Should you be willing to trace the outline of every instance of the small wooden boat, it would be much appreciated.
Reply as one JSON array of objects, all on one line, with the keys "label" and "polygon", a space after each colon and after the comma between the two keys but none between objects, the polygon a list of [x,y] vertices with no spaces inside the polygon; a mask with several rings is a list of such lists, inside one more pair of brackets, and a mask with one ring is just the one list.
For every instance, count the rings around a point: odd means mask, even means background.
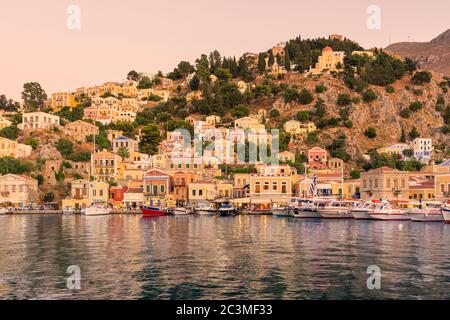
[{"label": "small wooden boat", "polygon": [[0,215],[5,215],[10,213],[10,210],[6,208],[0,208]]}]

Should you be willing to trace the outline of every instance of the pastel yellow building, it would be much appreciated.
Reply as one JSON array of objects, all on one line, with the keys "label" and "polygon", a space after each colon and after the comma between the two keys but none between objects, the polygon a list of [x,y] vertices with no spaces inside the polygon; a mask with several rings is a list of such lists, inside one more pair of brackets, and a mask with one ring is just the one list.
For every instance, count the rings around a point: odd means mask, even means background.
[{"label": "pastel yellow building", "polygon": [[89,198],[91,202],[98,203],[107,203],[109,199],[109,185],[107,182],[99,181],[94,181],[89,184]]},{"label": "pastel yellow building", "polygon": [[12,122],[11,121],[7,119],[2,116],[0,116],[0,130],[6,127],[8,127],[12,125]]},{"label": "pastel yellow building", "polygon": [[309,73],[313,75],[319,75],[325,72],[334,72],[339,71],[337,67],[339,65],[343,66],[345,53],[340,51],[335,51],[330,47],[325,47],[322,51],[322,55],[318,57],[318,61],[314,68],[310,67]]},{"label": "pastel yellow building", "polygon": [[401,171],[386,167],[376,169],[361,173],[361,198],[365,200],[374,199],[397,200],[405,200],[409,199],[409,172]]},{"label": "pastel yellow building", "polygon": [[380,154],[393,155],[399,155],[399,156],[403,155],[403,151],[407,149],[410,149],[409,145],[405,143],[397,143],[399,144],[395,144],[380,148],[376,151]]},{"label": "pastel yellow building", "polygon": [[435,184],[436,190],[435,195],[436,193],[436,198],[441,199],[446,199],[450,198],[450,173],[443,173],[439,174],[436,174],[435,179]]},{"label": "pastel yellow building", "polygon": [[0,177],[0,204],[7,206],[22,207],[30,205],[35,203],[38,199],[38,180],[25,176],[13,174],[7,174]]},{"label": "pastel yellow building", "polygon": [[78,141],[83,142],[85,141],[87,136],[94,135],[98,135],[99,133],[99,128],[95,125],[91,123],[85,121],[79,120],[76,121],[67,123],[65,126],[65,134]]},{"label": "pastel yellow building", "polygon": [[249,116],[237,119],[234,121],[235,129],[239,128],[245,130],[258,130],[265,129],[265,127],[257,117],[256,117]]},{"label": "pastel yellow building", "polygon": [[72,108],[76,107],[77,103],[76,103],[74,95],[70,93],[66,92],[57,92],[59,93],[54,93],[52,94],[51,103],[51,107],[54,112],[58,112],[59,111],[64,107],[68,107]]},{"label": "pastel yellow building", "polygon": [[292,120],[288,121],[283,125],[284,131],[288,133],[294,137],[304,137],[308,134],[312,132],[316,131],[316,127],[314,123],[313,122],[303,123],[300,122],[296,120]]},{"label": "pastel yellow building", "polygon": [[289,161],[291,162],[295,162],[295,153],[294,153],[290,151],[284,151],[279,153],[279,159],[281,162],[285,162]]},{"label": "pastel yellow building", "polygon": [[233,190],[233,186],[231,183],[227,183],[215,181],[198,181],[189,183],[188,189],[189,203],[195,203],[207,201],[213,201],[220,198],[231,198]]},{"label": "pastel yellow building", "polygon": [[365,56],[370,57],[368,58],[373,58],[374,56],[374,52],[370,51],[354,51],[353,50],[352,55]]},{"label": "pastel yellow building", "polygon": [[28,157],[32,152],[32,147],[28,145],[18,143],[17,141],[10,140],[3,137],[0,137],[0,157],[5,157],[24,158]]}]

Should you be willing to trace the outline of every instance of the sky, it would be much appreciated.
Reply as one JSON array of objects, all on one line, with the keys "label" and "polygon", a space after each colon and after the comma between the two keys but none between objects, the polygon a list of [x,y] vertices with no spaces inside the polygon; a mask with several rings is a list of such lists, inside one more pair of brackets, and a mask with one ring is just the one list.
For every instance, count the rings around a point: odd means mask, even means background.
[{"label": "sky", "polygon": [[[391,43],[403,41],[428,41],[450,28],[448,17],[450,10],[450,1],[446,0],[333,0],[311,1],[307,0],[129,0],[0,0],[0,93],[14,99],[20,99],[23,83],[33,81],[39,82],[49,95],[53,92],[74,90],[79,87],[96,85],[108,81],[122,81],[130,70],[151,73],[171,71],[180,60],[194,61],[201,54],[217,49],[224,56],[239,56],[246,52],[261,52],[280,42],[300,35],[304,38],[326,37],[330,34],[341,34],[359,43],[366,48],[387,46]],[[67,21],[73,22],[73,12],[67,14],[67,8],[75,4],[80,10],[80,29],[68,29]],[[375,5],[380,9],[380,29],[368,28],[367,20],[373,21],[373,12],[367,13],[368,7]]]}]

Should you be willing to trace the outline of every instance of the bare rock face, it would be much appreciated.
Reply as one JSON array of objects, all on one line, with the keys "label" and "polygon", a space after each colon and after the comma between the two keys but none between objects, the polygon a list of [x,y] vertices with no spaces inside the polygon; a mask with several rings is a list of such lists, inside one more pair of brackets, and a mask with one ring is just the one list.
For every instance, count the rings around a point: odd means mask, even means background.
[{"label": "bare rock face", "polygon": [[35,150],[34,151],[30,157],[31,160],[37,160],[42,159],[46,160],[51,159],[60,160],[64,158],[61,154],[56,148],[49,144],[45,144],[45,145],[40,146]]},{"label": "bare rock face", "polygon": [[[391,85],[395,88],[395,93],[387,93],[384,87],[369,86],[378,95],[375,101],[367,103],[362,100],[362,95],[347,88],[342,80],[328,75],[324,75],[316,79],[305,78],[301,75],[290,75],[287,82],[291,86],[295,86],[299,91],[306,88],[313,94],[315,101],[322,99],[327,109],[328,117],[340,118],[340,111],[344,108],[337,105],[337,99],[340,94],[347,94],[353,98],[359,98],[360,102],[354,103],[347,107],[349,111],[349,118],[352,122],[352,128],[346,128],[342,126],[322,129],[319,130],[319,145],[323,147],[330,143],[335,138],[343,133],[347,136],[346,151],[355,159],[360,158],[370,150],[401,142],[402,128],[407,136],[413,128],[417,129],[422,137],[432,138],[434,144],[449,144],[450,136],[442,133],[441,129],[444,124],[442,116],[435,108],[439,96],[443,95],[447,106],[450,102],[450,93],[444,93],[438,84],[443,80],[441,75],[434,73],[431,83],[415,87],[410,80],[408,75]],[[278,125],[289,119],[295,119],[296,112],[306,110],[313,111],[315,102],[307,105],[301,105],[294,102],[290,110],[279,109],[281,113]],[[412,102],[417,101],[423,103],[423,108],[410,114],[409,118],[400,117],[400,110],[409,108]],[[363,134],[370,126],[376,130],[377,135],[374,139],[370,139]],[[315,87],[318,83],[326,86],[327,90],[322,93],[315,93]],[[302,150],[308,149],[307,144],[297,147]],[[257,110],[259,104],[252,107]]]},{"label": "bare rock face", "polygon": [[399,55],[403,57],[408,57],[418,62],[418,67],[425,69],[429,69],[446,75],[450,75],[450,29],[429,42],[404,42],[392,44],[386,48],[386,51]]}]

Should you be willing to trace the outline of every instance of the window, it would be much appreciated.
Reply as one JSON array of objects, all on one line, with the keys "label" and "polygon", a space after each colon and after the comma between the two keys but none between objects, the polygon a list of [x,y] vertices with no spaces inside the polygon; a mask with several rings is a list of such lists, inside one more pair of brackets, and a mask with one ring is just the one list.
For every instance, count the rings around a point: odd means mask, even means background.
[{"label": "window", "polygon": [[269,182],[265,182],[264,185],[264,191],[268,191],[269,189]]},{"label": "window", "polygon": [[158,193],[158,187],[159,186],[155,185],[153,187],[153,194],[155,197]]},{"label": "window", "polygon": [[165,192],[165,187],[166,186],[162,185],[160,187],[160,192],[163,193]]},{"label": "window", "polygon": [[287,193],[287,184],[288,183],[284,182],[282,184],[282,193]]},{"label": "window", "polygon": [[199,196],[203,196],[203,190],[200,189],[199,192]]},{"label": "window", "polygon": [[272,185],[272,189],[273,191],[277,191],[278,187],[278,183],[277,182],[273,182]]},{"label": "window", "polygon": [[196,196],[196,191],[194,188],[192,191],[192,196]]}]

